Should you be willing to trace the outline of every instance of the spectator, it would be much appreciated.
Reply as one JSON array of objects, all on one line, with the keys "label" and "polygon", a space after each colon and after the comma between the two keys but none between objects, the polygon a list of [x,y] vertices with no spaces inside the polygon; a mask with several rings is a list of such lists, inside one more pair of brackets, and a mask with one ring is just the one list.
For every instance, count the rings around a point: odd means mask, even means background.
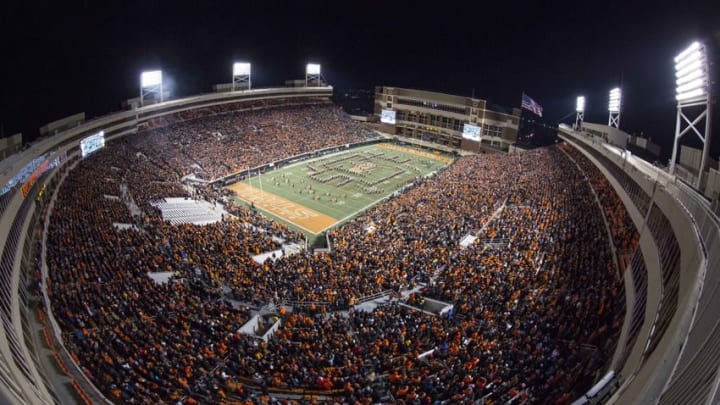
[{"label": "spectator", "polygon": [[[269,393],[314,390],[348,403],[374,403],[389,393],[400,403],[471,403],[482,400],[499,403],[563,402],[585,389],[615,347],[623,315],[616,303],[622,299],[602,218],[588,185],[592,184],[610,221],[614,245],[629,249],[638,244],[621,205],[596,171],[571,151],[575,163],[557,147],[513,155],[464,156],[433,178],[417,180],[411,188],[331,233],[333,252],[320,254],[302,253],[257,264],[251,256],[279,248],[272,235],[297,240],[301,235],[246,208],[228,205],[230,215],[217,224],[171,226],[150,203],[169,196],[190,196],[178,179],[191,172],[209,179],[300,153],[363,139],[362,130],[331,106],[317,103],[288,105],[288,100],[254,111],[238,111],[226,106],[176,114],[135,136],[113,142],[71,171],[59,191],[48,236],[49,296],[67,348],[97,387],[116,403],[198,402],[279,403]],[[292,309],[279,311],[281,326],[268,342],[238,332],[251,317],[251,307],[294,302]],[[351,306],[365,297],[391,289],[395,294],[415,288],[418,293],[365,312]],[[453,316],[432,316],[412,308],[423,296],[454,304]],[[175,274],[165,285],[152,281],[146,273],[169,270]],[[469,233],[479,238],[465,249],[458,242]],[[217,199],[222,194],[209,189],[200,191],[202,198]],[[136,227],[119,231],[112,223],[132,223]],[[140,216],[128,209],[130,201],[138,204]]]}]

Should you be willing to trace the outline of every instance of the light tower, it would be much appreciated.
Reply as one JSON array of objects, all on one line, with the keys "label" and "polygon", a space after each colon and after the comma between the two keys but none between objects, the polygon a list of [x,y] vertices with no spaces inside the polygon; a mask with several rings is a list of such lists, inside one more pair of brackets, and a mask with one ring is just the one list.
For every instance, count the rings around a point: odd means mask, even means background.
[{"label": "light tower", "polygon": [[311,83],[315,82],[317,86],[321,86],[324,82],[323,78],[321,74],[321,65],[314,63],[308,63],[306,66],[306,87],[308,87]]},{"label": "light tower", "polygon": [[576,113],[577,111],[576,120],[576,130],[580,130],[582,123],[584,119],[585,101],[585,97],[583,96],[578,96],[576,102]]},{"label": "light tower", "polygon": [[619,128],[620,117],[621,103],[621,88],[615,88],[610,91],[609,96],[609,105],[608,109],[609,113],[609,117],[608,126],[612,127]]},{"label": "light tower", "polygon": [[[676,127],[672,156],[670,163],[670,173],[674,173],[677,155],[677,150],[680,139],[691,130],[696,134],[703,144],[703,150],[698,175],[695,182],[695,187],[700,189],[704,175],[704,171],[709,152],[711,128],[710,89],[711,91],[707,53],[705,45],[698,42],[694,42],[674,58],[676,75],[677,108]],[[704,133],[699,125],[704,118],[705,122]]]},{"label": "light tower", "polygon": [[163,102],[163,95],[162,72],[160,69],[155,71],[146,71],[141,73],[140,80],[140,104],[143,105],[146,98],[152,95],[156,101],[158,98],[161,103]]},{"label": "light tower", "polygon": [[247,89],[251,89],[251,64],[246,62],[237,62],[233,64],[232,87],[232,91]]}]

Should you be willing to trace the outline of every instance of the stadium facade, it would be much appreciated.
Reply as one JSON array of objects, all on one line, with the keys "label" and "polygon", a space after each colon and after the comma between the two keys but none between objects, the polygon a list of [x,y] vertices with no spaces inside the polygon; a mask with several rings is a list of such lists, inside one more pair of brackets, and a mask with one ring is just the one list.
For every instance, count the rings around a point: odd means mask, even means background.
[{"label": "stadium facade", "polygon": [[[413,139],[418,139],[473,152],[481,152],[507,151],[517,140],[521,109],[516,108],[503,112],[498,107],[492,108],[486,100],[421,90],[384,86],[377,86],[375,92],[374,113],[379,116],[384,124],[383,131]],[[391,120],[382,120],[383,111],[394,114]],[[467,128],[476,128],[476,136],[469,136]]]},{"label": "stadium facade", "polygon": [[[589,159],[605,176],[622,200],[640,234],[640,247],[630,254],[629,264],[624,274],[625,300],[614,304],[627,307],[619,344],[603,378],[578,402],[692,404],[717,403],[720,378],[720,319],[717,315],[720,297],[715,291],[720,283],[720,222],[705,198],[686,184],[645,162],[625,154],[588,133],[561,126],[560,136]],[[46,293],[47,269],[38,252],[47,231],[47,213],[52,210],[52,193],[80,160],[80,141],[102,130],[108,140],[135,133],[153,120],[181,111],[248,100],[291,98],[330,97],[332,87],[269,89],[204,95],[176,100],[108,115],[59,132],[0,162],[0,183],[3,187],[0,203],[0,246],[2,250],[0,307],[3,324],[0,332],[0,403],[45,404],[62,402],[48,375],[57,373],[52,364],[68,376],[78,398],[87,403],[107,403],[106,399],[89,382],[62,344],[59,328],[52,315],[49,296],[45,293],[39,303],[32,298],[40,290]],[[378,87],[376,93],[376,113],[381,114],[383,109],[396,110],[397,118],[395,125],[388,124],[393,134],[428,140],[459,148],[473,151],[473,146],[463,142],[462,123],[477,123],[483,130],[482,143],[474,148],[504,149],[515,141],[520,112],[517,108],[510,114],[487,110],[487,101],[405,89]],[[34,286],[29,280],[39,271],[44,281]]]},{"label": "stadium facade", "polygon": [[0,138],[0,160],[4,159],[20,151],[22,146],[22,134],[18,133],[4,138]]}]

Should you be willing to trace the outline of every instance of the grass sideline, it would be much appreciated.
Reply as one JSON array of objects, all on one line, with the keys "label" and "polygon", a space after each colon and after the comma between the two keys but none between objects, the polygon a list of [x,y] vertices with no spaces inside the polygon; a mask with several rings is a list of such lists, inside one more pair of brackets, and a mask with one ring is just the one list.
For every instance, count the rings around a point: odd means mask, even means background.
[{"label": "grass sideline", "polygon": [[253,205],[265,214],[305,233],[309,239],[314,239],[324,231],[343,223],[368,209],[416,179],[435,171],[451,163],[455,159],[440,152],[432,152],[414,147],[383,143],[355,148],[282,167],[228,186],[236,195],[237,200],[247,205]]}]

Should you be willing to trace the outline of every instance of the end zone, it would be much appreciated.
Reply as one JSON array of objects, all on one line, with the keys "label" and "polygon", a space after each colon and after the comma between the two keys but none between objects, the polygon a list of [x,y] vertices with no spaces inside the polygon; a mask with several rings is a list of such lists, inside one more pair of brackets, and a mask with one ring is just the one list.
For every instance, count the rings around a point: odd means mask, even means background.
[{"label": "end zone", "polygon": [[238,197],[249,204],[253,204],[258,208],[272,214],[305,230],[314,234],[317,234],[338,223],[338,220],[329,216],[266,191],[262,191],[254,187],[244,183],[239,182],[226,187],[235,192]]}]

